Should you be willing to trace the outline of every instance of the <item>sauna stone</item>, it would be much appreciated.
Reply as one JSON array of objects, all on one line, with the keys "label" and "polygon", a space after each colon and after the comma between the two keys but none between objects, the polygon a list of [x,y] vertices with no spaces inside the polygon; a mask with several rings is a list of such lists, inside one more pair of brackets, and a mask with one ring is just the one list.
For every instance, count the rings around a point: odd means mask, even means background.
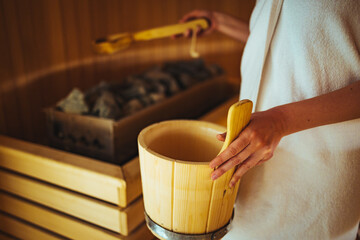
[{"label": "sauna stone", "polygon": [[78,89],[74,89],[65,99],[58,103],[57,108],[67,113],[84,114],[88,114],[104,118],[117,119],[134,113],[146,107],[161,101],[167,97],[173,96],[182,90],[186,89],[204,80],[213,77],[222,73],[222,69],[216,65],[206,65],[202,59],[196,59],[191,61],[183,61],[169,62],[162,65],[153,67],[140,74],[135,75],[131,75],[120,81],[102,82],[83,93]]},{"label": "sauna stone", "polygon": [[131,100],[126,103],[124,107],[124,111],[125,115],[130,115],[142,109],[143,107],[144,109],[144,106],[139,99],[134,98],[134,99]]},{"label": "sauna stone", "polygon": [[158,68],[155,68],[151,70],[146,72],[144,75],[144,77],[150,80],[151,82],[156,83],[160,83],[165,86],[166,90],[166,94],[169,96],[173,95],[180,91],[180,89],[175,78],[171,75],[170,74],[163,71]]},{"label": "sauna stone", "polygon": [[[123,115],[123,111],[122,110],[119,106],[118,102],[121,102],[122,100],[115,96],[110,92],[108,91],[103,91],[96,101],[96,102],[92,110],[92,114],[103,118],[117,119],[121,117]],[[120,99],[116,101],[116,98]]]},{"label": "sauna stone", "polygon": [[111,91],[115,86],[115,84],[111,84],[107,82],[103,81],[102,80],[99,84],[91,88],[85,92],[85,99],[89,107],[92,108],[95,104],[98,98],[101,96],[102,92],[107,91]]},{"label": "sauna stone", "polygon": [[144,80],[140,79],[142,78],[136,77],[131,76],[126,79],[122,89],[121,88],[120,94],[123,98],[128,99],[138,98],[143,96],[147,94],[148,90],[147,91],[148,87]]},{"label": "sauna stone", "polygon": [[83,114],[88,113],[89,109],[89,108],[85,100],[85,99],[84,95],[82,91],[76,88],[74,88],[68,95],[67,97],[59,102],[58,102],[56,106],[63,111],[67,113]]}]

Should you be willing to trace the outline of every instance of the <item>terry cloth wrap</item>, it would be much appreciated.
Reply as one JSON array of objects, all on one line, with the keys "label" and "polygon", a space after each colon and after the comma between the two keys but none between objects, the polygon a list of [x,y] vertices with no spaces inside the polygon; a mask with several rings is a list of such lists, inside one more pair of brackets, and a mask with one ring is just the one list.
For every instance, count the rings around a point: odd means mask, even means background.
[{"label": "terry cloth wrap", "polygon": [[[360,216],[360,119],[323,126],[307,130],[284,137],[275,151],[272,159],[248,172],[241,181],[232,228],[225,239],[355,239]],[[360,0],[301,0],[284,0],[278,16],[270,16],[274,5],[280,6],[278,1],[258,0],[250,21],[250,34],[243,56],[241,70],[242,76],[241,99],[248,98],[256,103],[255,110],[262,111],[283,104],[299,101],[331,92],[360,80]],[[270,17],[277,19],[266,56],[264,57]],[[257,84],[259,73],[261,78]]]}]

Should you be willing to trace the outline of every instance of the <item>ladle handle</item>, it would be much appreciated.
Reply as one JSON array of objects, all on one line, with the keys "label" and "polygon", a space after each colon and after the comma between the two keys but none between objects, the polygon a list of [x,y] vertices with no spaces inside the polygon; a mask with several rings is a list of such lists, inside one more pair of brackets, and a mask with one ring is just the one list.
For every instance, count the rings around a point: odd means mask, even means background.
[{"label": "ladle handle", "polygon": [[155,28],[143,31],[138,32],[133,34],[133,39],[136,41],[142,41],[173,36],[173,35],[185,33],[186,29],[191,29],[195,30],[198,27],[202,28],[200,29],[205,29],[209,27],[207,20],[203,19],[195,19],[197,20],[188,21],[188,22],[171,25]]},{"label": "ladle handle", "polygon": [[110,54],[114,53],[118,51],[123,50],[130,46],[130,44],[136,41],[143,41],[161,38],[168,37],[178,34],[184,33],[188,29],[194,30],[198,27],[205,29],[209,27],[209,25],[206,19],[196,19],[188,22],[171,25],[155,28],[134,33],[121,33],[109,35],[105,37],[100,38],[93,41],[93,48],[97,53]]},{"label": "ladle handle", "polygon": [[245,99],[233,104],[229,109],[227,119],[227,132],[225,140],[223,145],[219,153],[219,154],[223,152],[240,133],[246,126],[249,123],[251,115],[252,109],[253,104],[252,101]]}]

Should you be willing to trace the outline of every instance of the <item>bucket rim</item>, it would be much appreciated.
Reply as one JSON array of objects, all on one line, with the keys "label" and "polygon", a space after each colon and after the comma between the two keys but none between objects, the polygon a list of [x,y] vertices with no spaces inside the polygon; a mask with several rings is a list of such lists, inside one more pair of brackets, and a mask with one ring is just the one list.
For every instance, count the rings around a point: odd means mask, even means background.
[{"label": "bucket rim", "polygon": [[197,125],[201,127],[202,128],[210,128],[221,133],[226,131],[225,127],[218,124],[200,120],[177,119],[176,119],[174,120],[168,120],[159,122],[152,124],[141,130],[138,136],[138,144],[140,148],[140,146],[149,153],[154,156],[171,162],[182,163],[192,165],[209,165],[210,161],[203,162],[195,161],[191,161],[175,159],[158,153],[154,151],[147,146],[145,142],[144,136],[145,134],[153,129],[163,125],[174,124],[174,123],[185,124]]}]

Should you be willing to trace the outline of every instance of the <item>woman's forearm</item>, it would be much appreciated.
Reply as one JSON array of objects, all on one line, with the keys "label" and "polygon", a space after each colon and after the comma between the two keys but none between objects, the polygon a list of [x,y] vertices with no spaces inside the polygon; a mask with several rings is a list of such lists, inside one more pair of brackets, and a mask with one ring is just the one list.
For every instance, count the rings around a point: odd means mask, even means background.
[{"label": "woman's forearm", "polygon": [[[348,86],[332,92],[309,99],[283,105],[261,112],[255,112],[252,116],[248,126],[242,132],[230,145],[226,150],[213,159],[210,163],[210,168],[217,168],[212,174],[212,179],[216,179],[232,168],[238,166],[229,185],[232,186],[251,168],[271,158],[276,148],[282,137],[297,132],[319,126],[360,118],[360,80]],[[219,135],[218,138],[223,141],[225,139],[224,135]]]},{"label": "woman's forearm", "polygon": [[214,16],[217,22],[217,25],[215,26],[216,30],[233,38],[243,42],[246,42],[249,35],[250,34],[249,29],[248,23],[247,23],[229,15],[217,12],[213,12]]},{"label": "woman's forearm", "polygon": [[319,126],[360,118],[360,81],[357,82],[335,91],[309,99],[276,107],[272,110],[278,111],[281,116],[284,135],[288,135],[300,131]]}]

